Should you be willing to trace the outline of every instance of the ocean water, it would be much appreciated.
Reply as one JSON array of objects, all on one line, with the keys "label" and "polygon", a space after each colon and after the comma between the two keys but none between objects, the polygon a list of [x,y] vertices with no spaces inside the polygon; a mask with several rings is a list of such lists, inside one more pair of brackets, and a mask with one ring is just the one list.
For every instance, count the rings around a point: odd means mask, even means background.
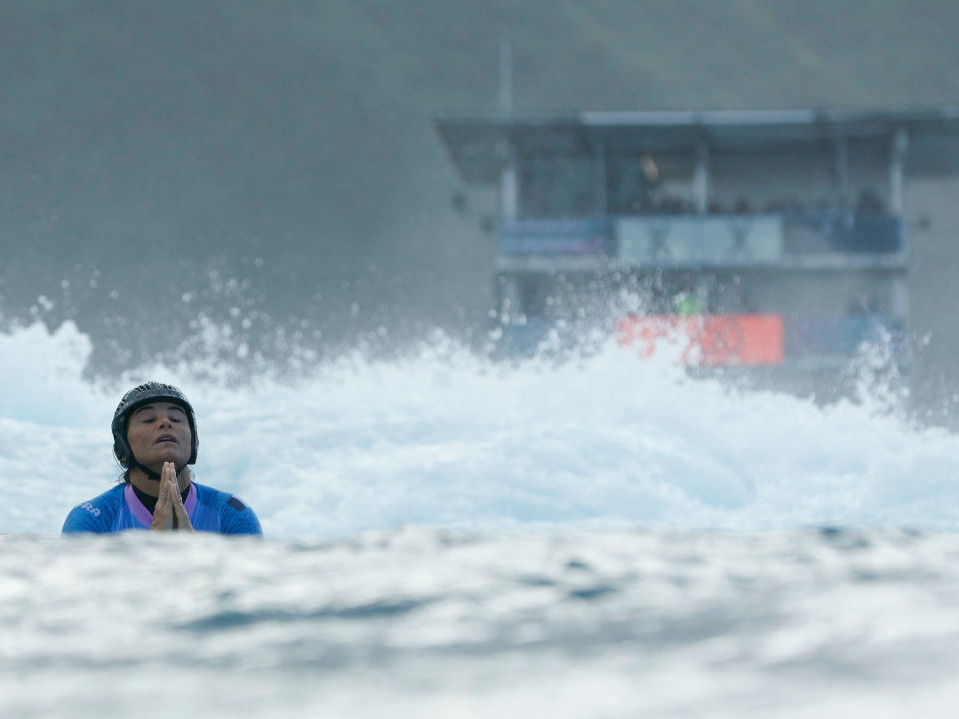
[{"label": "ocean water", "polygon": [[[951,716],[956,697],[959,584],[959,438],[944,431],[917,426],[883,399],[822,406],[781,393],[733,391],[713,381],[687,379],[666,357],[639,363],[629,350],[613,345],[580,360],[491,363],[437,336],[403,359],[373,362],[359,354],[319,365],[293,378],[266,372],[243,385],[202,353],[172,366],[144,368],[109,383],[84,376],[91,342],[69,322],[52,334],[39,324],[0,334],[0,498],[0,717],[237,716],[582,717],[861,716]],[[258,511],[267,539],[134,535],[61,539],[58,531],[69,508],[111,487],[118,472],[110,453],[109,418],[122,391],[150,377],[182,386],[197,408],[200,446],[196,480],[238,494]]]}]

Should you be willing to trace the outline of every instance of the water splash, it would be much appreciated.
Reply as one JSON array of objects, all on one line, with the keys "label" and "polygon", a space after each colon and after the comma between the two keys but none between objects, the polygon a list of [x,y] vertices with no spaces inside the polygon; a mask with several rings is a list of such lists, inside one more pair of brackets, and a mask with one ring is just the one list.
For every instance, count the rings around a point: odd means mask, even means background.
[{"label": "water splash", "polygon": [[267,533],[284,536],[342,536],[411,524],[465,527],[658,525],[736,529],[790,528],[821,524],[947,528],[959,527],[958,438],[939,430],[918,428],[901,414],[847,399],[826,407],[793,396],[766,391],[735,391],[713,379],[692,380],[666,356],[639,363],[631,352],[612,343],[568,361],[549,356],[496,364],[439,335],[403,356],[373,361],[359,352],[306,367],[296,376],[265,372],[240,385],[220,369],[220,358],[198,352],[193,362],[141,368],[111,382],[84,377],[89,341],[67,322],[52,334],[36,324],[0,336],[3,366],[11,388],[0,401],[0,473],[10,504],[0,511],[2,531],[54,533],[70,507],[108,488],[118,472],[110,454],[109,420],[116,402],[125,387],[152,377],[181,385],[198,409],[200,445],[197,480],[238,493],[258,511]]}]

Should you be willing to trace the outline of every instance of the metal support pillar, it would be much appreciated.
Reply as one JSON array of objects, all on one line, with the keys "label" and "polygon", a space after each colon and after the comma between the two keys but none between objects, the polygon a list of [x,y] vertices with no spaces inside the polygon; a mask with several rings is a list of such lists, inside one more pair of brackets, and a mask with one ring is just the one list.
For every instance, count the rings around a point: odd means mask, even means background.
[{"label": "metal support pillar", "polygon": [[[501,218],[505,220],[516,220],[518,213],[518,186],[515,157],[507,139],[503,139],[496,150],[504,162],[501,175],[500,192]],[[511,117],[513,110],[513,68],[512,45],[508,31],[504,30],[500,32],[499,73],[499,104],[501,114],[505,117]]]},{"label": "metal support pillar", "polygon": [[849,200],[849,172],[848,149],[848,138],[842,137],[836,139],[836,177],[839,191],[842,202],[844,208],[848,206]]},{"label": "metal support pillar", "polygon": [[900,216],[904,213],[904,196],[903,167],[908,144],[908,136],[905,129],[898,129],[893,136],[890,163],[890,208],[893,214]]},{"label": "metal support pillar", "polygon": [[518,181],[515,163],[510,156],[506,162],[501,174],[500,191],[501,218],[507,221],[517,219],[518,213]]},{"label": "metal support pillar", "polygon": [[606,151],[605,144],[600,142],[596,146],[594,150],[593,172],[593,179],[594,187],[593,191],[594,205],[594,212],[597,217],[603,217],[608,213]]},{"label": "metal support pillar", "polygon": [[698,214],[707,214],[709,205],[709,148],[707,144],[703,139],[696,144],[694,175],[693,180],[693,187],[696,209]]}]

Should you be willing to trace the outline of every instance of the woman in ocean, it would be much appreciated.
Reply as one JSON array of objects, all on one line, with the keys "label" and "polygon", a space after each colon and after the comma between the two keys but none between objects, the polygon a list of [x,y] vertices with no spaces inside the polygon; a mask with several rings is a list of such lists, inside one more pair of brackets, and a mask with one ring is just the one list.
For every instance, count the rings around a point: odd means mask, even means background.
[{"label": "woman in ocean", "polygon": [[115,456],[124,470],[122,484],[74,508],[68,515],[63,526],[63,533],[115,533],[131,529],[205,531],[226,534],[262,534],[260,523],[254,511],[233,495],[195,483],[188,465],[196,463],[198,445],[195,414],[192,406],[180,390],[169,384],[147,382],[132,389],[124,395],[115,411],[112,426]]}]

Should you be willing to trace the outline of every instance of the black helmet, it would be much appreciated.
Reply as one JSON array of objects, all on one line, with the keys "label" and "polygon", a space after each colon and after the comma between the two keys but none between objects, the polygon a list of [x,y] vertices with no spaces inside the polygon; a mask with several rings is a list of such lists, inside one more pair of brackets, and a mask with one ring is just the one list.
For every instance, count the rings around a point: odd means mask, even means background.
[{"label": "black helmet", "polygon": [[195,415],[193,408],[182,392],[173,385],[150,381],[135,387],[125,394],[116,408],[111,426],[114,440],[114,455],[121,464],[126,467],[130,460],[136,461],[127,440],[126,433],[129,417],[136,408],[151,402],[165,400],[182,406],[186,412],[192,436],[190,458],[187,464],[194,464],[197,458],[198,444]]}]

